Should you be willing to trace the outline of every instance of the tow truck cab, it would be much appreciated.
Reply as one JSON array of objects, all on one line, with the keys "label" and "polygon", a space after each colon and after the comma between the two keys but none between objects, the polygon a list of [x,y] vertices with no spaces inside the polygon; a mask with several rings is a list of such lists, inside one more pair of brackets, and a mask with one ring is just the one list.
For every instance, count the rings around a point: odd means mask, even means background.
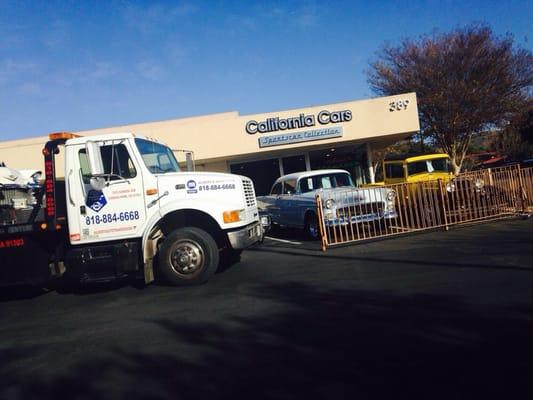
[{"label": "tow truck cab", "polygon": [[[82,137],[66,133],[52,134],[43,151],[45,162],[45,182],[41,192],[36,192],[37,204],[44,206],[44,218],[40,222],[37,217],[24,223],[5,227],[4,240],[23,240],[25,246],[29,243],[37,243],[47,255],[50,276],[66,276],[84,281],[108,280],[124,276],[142,276],[147,283],[154,280],[154,266],[160,279],[172,284],[190,284],[206,282],[217,269],[220,259],[237,254],[243,249],[262,240],[263,231],[259,219],[253,185],[250,179],[232,174],[201,172],[182,172],[171,149],[157,141],[129,133],[117,133],[98,136]],[[64,145],[64,181],[57,180],[55,156]],[[7,229],[25,225],[19,236],[9,236]],[[10,264],[9,269],[19,267]]]}]

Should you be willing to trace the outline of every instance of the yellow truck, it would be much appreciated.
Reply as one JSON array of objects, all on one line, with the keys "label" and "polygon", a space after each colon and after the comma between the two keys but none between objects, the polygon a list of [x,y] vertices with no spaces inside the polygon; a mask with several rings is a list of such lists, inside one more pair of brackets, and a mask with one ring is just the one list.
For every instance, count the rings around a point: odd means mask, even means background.
[{"label": "yellow truck", "polygon": [[386,157],[382,163],[383,181],[368,186],[390,185],[397,193],[397,208],[404,222],[411,226],[424,227],[442,225],[446,223],[446,217],[457,219],[459,214],[469,213],[473,215],[480,210],[486,210],[491,201],[490,196],[502,194],[493,187],[489,192],[481,175],[472,175],[468,174],[458,177],[453,173],[450,159],[447,154],[439,153],[432,153],[428,154],[405,154]]},{"label": "yellow truck", "polygon": [[424,181],[428,181],[441,180],[445,182],[449,182],[454,177],[449,156],[442,153],[430,153],[432,154],[412,155],[403,155],[391,156],[384,159],[383,164],[383,171],[384,181],[380,184],[414,183]]}]

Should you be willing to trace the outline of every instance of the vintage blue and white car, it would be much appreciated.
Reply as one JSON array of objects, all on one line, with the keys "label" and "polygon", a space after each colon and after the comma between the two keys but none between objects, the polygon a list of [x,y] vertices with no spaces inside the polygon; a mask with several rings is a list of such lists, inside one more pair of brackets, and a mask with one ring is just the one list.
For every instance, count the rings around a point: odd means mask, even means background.
[{"label": "vintage blue and white car", "polygon": [[270,215],[273,226],[304,228],[307,236],[314,239],[319,236],[316,195],[320,193],[324,218],[326,226],[334,226],[376,221],[381,221],[398,217],[395,211],[395,191],[389,188],[379,187],[356,188],[348,171],[338,169],[324,169],[320,170],[299,172],[282,176],[275,181],[269,195],[257,197],[260,212]]}]

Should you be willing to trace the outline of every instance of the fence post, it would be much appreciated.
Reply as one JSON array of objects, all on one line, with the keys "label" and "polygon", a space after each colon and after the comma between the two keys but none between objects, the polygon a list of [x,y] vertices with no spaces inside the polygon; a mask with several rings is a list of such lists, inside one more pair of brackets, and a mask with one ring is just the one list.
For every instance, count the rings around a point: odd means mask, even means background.
[{"label": "fence post", "polygon": [[326,251],[327,243],[326,233],[325,231],[323,214],[322,209],[322,204],[320,196],[320,194],[317,194],[315,198],[316,200],[317,217],[317,221],[319,228],[321,240],[321,248],[324,253]]},{"label": "fence post", "polygon": [[442,179],[438,179],[439,193],[440,193],[442,208],[444,220],[445,230],[449,230],[449,227],[447,219],[447,214],[445,200],[445,195],[444,193],[445,189],[443,189],[443,183]]},{"label": "fence post", "polygon": [[517,168],[518,180],[518,185],[520,198],[521,208],[521,213],[524,214],[526,213],[526,193],[523,185],[522,172],[521,168],[519,163]]}]

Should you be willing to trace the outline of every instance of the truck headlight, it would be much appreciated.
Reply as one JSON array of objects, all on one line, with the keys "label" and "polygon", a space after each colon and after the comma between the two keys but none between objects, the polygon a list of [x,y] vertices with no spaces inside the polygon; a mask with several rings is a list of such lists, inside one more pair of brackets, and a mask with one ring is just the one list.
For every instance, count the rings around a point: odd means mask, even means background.
[{"label": "truck headlight", "polygon": [[325,203],[325,207],[328,209],[332,209],[335,205],[335,201],[332,199],[327,199]]},{"label": "truck headlight", "polygon": [[392,189],[390,190],[389,190],[386,196],[387,201],[391,203],[392,202],[394,201],[396,196],[396,192]]},{"label": "truck headlight", "polygon": [[484,186],[484,180],[479,178],[477,179],[476,179],[474,183],[476,188],[476,189],[481,190]]},{"label": "truck headlight", "polygon": [[231,210],[229,211],[224,211],[223,214],[223,219],[224,223],[232,223],[242,221],[243,217],[244,210]]}]

